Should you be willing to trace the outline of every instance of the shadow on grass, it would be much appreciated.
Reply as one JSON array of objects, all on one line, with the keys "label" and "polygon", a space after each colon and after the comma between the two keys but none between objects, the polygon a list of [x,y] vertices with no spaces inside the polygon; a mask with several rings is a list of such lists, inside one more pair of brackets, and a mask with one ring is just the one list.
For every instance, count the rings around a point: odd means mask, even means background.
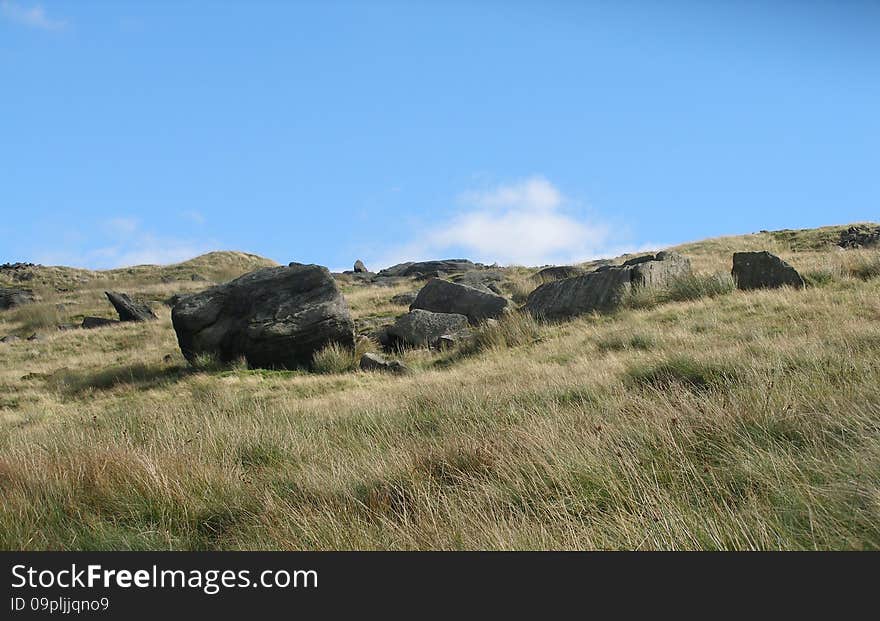
[{"label": "shadow on grass", "polygon": [[131,386],[143,390],[176,382],[187,376],[199,372],[191,367],[175,365],[138,363],[138,364],[116,366],[96,371],[86,371],[64,370],[55,374],[51,378],[51,383],[68,395],[78,395],[93,390],[107,390],[120,386]]}]

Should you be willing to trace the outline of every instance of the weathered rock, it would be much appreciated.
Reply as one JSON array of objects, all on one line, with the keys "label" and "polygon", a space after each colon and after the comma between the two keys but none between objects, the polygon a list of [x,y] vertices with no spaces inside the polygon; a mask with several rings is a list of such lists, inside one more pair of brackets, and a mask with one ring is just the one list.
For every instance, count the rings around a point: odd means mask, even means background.
[{"label": "weathered rock", "polygon": [[87,316],[82,319],[81,327],[84,329],[92,329],[107,326],[119,324],[120,322],[116,320],[106,318]]},{"label": "weathered rock", "polygon": [[57,326],[58,331],[67,331],[71,330],[78,329],[80,326],[70,323],[62,323]]},{"label": "weathered rock", "polygon": [[418,294],[417,290],[412,292],[407,292],[395,295],[390,299],[390,303],[402,306],[410,306],[415,300]]},{"label": "weathered rock", "polygon": [[673,279],[690,274],[691,268],[689,260],[685,257],[679,254],[671,252],[659,252],[632,264],[632,284],[636,286],[651,287],[663,287],[669,284]]},{"label": "weathered rock", "polygon": [[444,334],[439,337],[434,341],[433,345],[436,349],[441,350],[445,350],[453,347],[462,340],[460,336],[452,334]]},{"label": "weathered rock", "polygon": [[880,226],[873,227],[865,225],[859,225],[850,227],[840,235],[837,245],[844,248],[859,248],[873,246],[880,244]]},{"label": "weathered rock", "polygon": [[532,275],[532,279],[541,284],[582,275],[587,272],[585,269],[575,266],[550,266],[542,269]]},{"label": "weathered rock", "polygon": [[483,291],[468,286],[439,279],[432,279],[421,289],[411,306],[411,310],[420,309],[440,313],[455,313],[465,315],[472,325],[489,318],[496,318],[511,310],[512,304],[509,300],[496,294]]},{"label": "weathered rock", "polygon": [[287,267],[270,267],[259,269],[231,281],[183,298],[172,310],[172,320],[183,355],[191,362],[201,353],[212,354],[225,363],[244,357],[250,367],[279,368],[308,367],[315,352],[333,342],[349,347],[354,345],[354,325],[346,302],[327,268],[316,265],[293,264]]},{"label": "weathered rock", "polygon": [[37,333],[32,333],[27,339],[27,341],[37,342],[41,342],[46,340],[46,337],[41,334]]},{"label": "weathered rock", "polygon": [[30,289],[21,289],[0,287],[0,310],[5,310],[32,303],[37,301],[38,297]]},{"label": "weathered rock", "polygon": [[372,353],[365,353],[361,358],[359,364],[360,369],[364,371],[384,371],[399,374],[405,374],[410,370],[402,362],[395,360],[387,360],[380,355]]},{"label": "weathered rock", "polygon": [[690,262],[679,254],[662,252],[655,256],[641,257],[631,261],[629,265],[613,266],[603,266],[590,273],[542,284],[529,295],[524,308],[535,317],[553,321],[593,312],[607,312],[618,308],[625,295],[635,286],[663,287],[669,284],[673,279],[690,272]]},{"label": "weathered rock", "polygon": [[172,308],[184,298],[190,294],[186,294],[180,293],[182,294],[174,294],[165,300],[164,304],[167,306]]},{"label": "weathered rock", "polygon": [[398,318],[394,325],[387,330],[391,346],[410,346],[417,347],[430,346],[440,337],[449,334],[468,334],[468,318],[461,314],[439,313],[416,309]]},{"label": "weathered rock", "polygon": [[379,271],[377,277],[406,277],[425,278],[437,276],[439,274],[451,274],[465,272],[475,269],[476,265],[471,261],[464,259],[449,259],[443,260],[417,262],[405,262]]},{"label": "weathered rock", "polygon": [[20,340],[20,337],[19,337],[15,335],[8,335],[1,338],[0,339],[0,343],[12,343]]},{"label": "weathered rock", "polygon": [[367,273],[368,271],[364,263],[359,259],[355,261],[353,268],[354,272],[359,273]]},{"label": "weathered rock", "polygon": [[504,273],[498,270],[488,269],[478,269],[469,271],[452,277],[452,281],[456,283],[465,285],[490,293],[494,293],[500,295],[502,292],[499,285],[506,279]]},{"label": "weathered rock", "polygon": [[800,289],[805,288],[805,282],[798,272],[791,266],[780,258],[766,251],[758,252],[738,252],[733,254],[733,263],[732,274],[738,289],[744,290],[790,286]]},{"label": "weathered rock", "polygon": [[191,281],[196,282],[204,282],[208,280],[204,277],[199,274],[195,273],[191,275]]},{"label": "weathered rock", "polygon": [[133,301],[127,294],[105,290],[105,294],[117,312],[121,321],[139,321],[157,320],[157,316],[155,315],[147,304]]}]

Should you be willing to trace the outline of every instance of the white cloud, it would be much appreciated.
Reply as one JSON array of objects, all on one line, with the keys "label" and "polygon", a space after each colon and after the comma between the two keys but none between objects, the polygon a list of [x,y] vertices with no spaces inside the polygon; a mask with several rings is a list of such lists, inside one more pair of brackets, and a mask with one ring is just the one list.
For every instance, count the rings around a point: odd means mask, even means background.
[{"label": "white cloud", "polygon": [[50,251],[39,255],[36,260],[42,264],[63,265],[96,269],[105,269],[146,264],[164,264],[180,262],[217,248],[218,244],[213,240],[200,241],[157,235],[150,231],[143,229],[136,218],[115,217],[98,224],[94,230],[99,231],[102,236],[96,241],[94,237],[84,239],[76,235],[81,246],[84,242],[91,241],[90,247],[64,251]]},{"label": "white cloud", "polygon": [[14,22],[31,27],[44,30],[60,30],[66,27],[66,21],[55,19],[48,16],[42,6],[36,5],[28,8],[8,0],[0,0],[0,15]]},{"label": "white cloud", "polygon": [[448,220],[414,235],[415,242],[397,248],[372,262],[382,266],[402,261],[462,256],[486,263],[537,265],[574,263],[631,250],[612,238],[610,225],[589,216],[551,182],[541,175],[482,190],[471,190],[458,195],[463,209]]}]

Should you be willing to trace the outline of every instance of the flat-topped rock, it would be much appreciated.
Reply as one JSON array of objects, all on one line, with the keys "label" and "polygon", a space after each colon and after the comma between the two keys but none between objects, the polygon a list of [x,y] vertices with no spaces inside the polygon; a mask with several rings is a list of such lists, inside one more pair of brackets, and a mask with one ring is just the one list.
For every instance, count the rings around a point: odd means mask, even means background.
[{"label": "flat-topped rock", "polygon": [[452,313],[465,315],[471,324],[475,324],[487,319],[500,317],[511,309],[512,304],[507,298],[493,293],[484,291],[465,285],[436,278],[430,280],[420,291],[411,306],[411,310],[419,309],[440,313]]}]

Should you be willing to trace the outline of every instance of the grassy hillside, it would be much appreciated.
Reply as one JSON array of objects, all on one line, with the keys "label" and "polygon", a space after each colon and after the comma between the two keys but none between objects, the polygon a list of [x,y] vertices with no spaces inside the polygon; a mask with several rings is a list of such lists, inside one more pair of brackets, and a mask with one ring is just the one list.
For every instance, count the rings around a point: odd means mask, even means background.
[{"label": "grassy hillside", "polygon": [[[0,549],[413,549],[633,548],[646,549],[878,549],[880,539],[880,252],[833,247],[841,226],[709,240],[676,248],[692,258],[701,284],[729,271],[733,250],[770,249],[797,267],[808,280],[808,289],[746,292],[702,285],[640,298],[618,313],[545,326],[517,316],[482,330],[473,344],[451,351],[411,350],[403,355],[413,374],[401,377],[359,372],[321,373],[189,368],[177,348],[168,308],[154,303],[160,321],[84,331],[44,331],[47,339],[0,346]],[[98,284],[91,282],[62,284],[42,302],[59,312],[44,324],[90,314],[113,316]],[[392,289],[347,284],[343,287],[360,326],[406,311],[388,300],[419,285],[408,282]],[[162,283],[163,268],[145,268],[118,280],[139,297],[153,299],[211,284],[187,280],[194,265],[173,267],[182,280]],[[31,331],[40,305],[0,314],[0,335]],[[529,287],[528,270],[516,269],[504,289],[521,298]]]}]

